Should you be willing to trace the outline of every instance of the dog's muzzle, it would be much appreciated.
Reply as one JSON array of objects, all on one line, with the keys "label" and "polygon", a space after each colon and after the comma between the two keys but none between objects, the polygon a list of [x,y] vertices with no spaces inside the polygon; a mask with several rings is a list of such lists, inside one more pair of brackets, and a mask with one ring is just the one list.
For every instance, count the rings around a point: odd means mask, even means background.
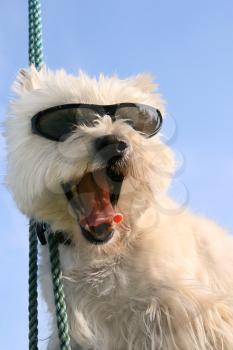
[{"label": "dog's muzzle", "polygon": [[106,135],[96,139],[95,144],[95,149],[97,153],[97,156],[101,157],[104,161],[111,162],[112,164],[117,162],[117,160],[121,160],[125,155],[128,149],[128,143],[125,139],[117,137],[118,136],[112,135]]},{"label": "dog's muzzle", "polygon": [[114,229],[115,225],[114,218],[117,214],[116,206],[119,198],[123,181],[126,174],[127,164],[126,158],[128,146],[127,142],[112,135],[108,135],[98,138],[95,142],[95,148],[98,156],[105,162],[106,166],[93,172],[88,172],[76,181],[67,182],[62,184],[64,192],[76,216],[83,235],[90,243],[99,244],[105,243],[111,239],[114,233]]}]

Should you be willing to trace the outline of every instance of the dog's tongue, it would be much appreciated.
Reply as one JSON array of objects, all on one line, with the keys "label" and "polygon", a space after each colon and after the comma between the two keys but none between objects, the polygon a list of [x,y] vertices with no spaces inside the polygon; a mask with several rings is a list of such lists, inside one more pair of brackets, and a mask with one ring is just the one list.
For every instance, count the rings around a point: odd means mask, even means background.
[{"label": "dog's tongue", "polygon": [[83,210],[82,214],[80,218],[80,223],[84,228],[86,224],[90,227],[96,227],[102,224],[106,224],[111,225],[114,220],[116,214],[110,200],[110,191],[105,172],[102,170],[94,173],[89,173],[84,176],[81,180],[77,186],[77,190],[79,195],[80,203]]}]

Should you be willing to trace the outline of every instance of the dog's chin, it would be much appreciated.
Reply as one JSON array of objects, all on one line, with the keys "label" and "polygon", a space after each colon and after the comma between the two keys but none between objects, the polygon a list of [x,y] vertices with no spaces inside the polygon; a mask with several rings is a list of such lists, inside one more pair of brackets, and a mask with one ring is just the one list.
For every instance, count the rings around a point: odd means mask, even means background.
[{"label": "dog's chin", "polygon": [[114,228],[115,226],[114,217],[116,213],[116,207],[120,194],[123,181],[127,172],[117,165],[118,163],[116,159],[114,162],[109,162],[106,167],[90,172],[85,173],[82,177],[74,181],[67,182],[62,184],[64,192],[76,216],[78,226],[80,226],[82,235],[89,243],[97,245],[105,244],[110,241],[114,234]]}]

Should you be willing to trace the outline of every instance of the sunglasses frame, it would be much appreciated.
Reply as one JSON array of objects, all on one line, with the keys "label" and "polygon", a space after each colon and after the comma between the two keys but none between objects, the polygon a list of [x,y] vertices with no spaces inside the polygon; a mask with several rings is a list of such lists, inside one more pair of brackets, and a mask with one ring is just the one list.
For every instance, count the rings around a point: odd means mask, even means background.
[{"label": "sunglasses frame", "polygon": [[84,108],[88,108],[94,110],[102,115],[107,114],[110,116],[113,121],[116,121],[115,114],[118,109],[124,107],[139,107],[137,106],[145,107],[149,107],[156,110],[159,119],[157,127],[153,133],[147,136],[148,139],[153,136],[159,132],[161,128],[163,120],[162,116],[160,111],[154,107],[148,105],[137,103],[122,103],[107,105],[86,104],[82,103],[76,103],[72,104],[63,104],[48,108],[35,114],[31,119],[31,129],[32,133],[37,135],[42,136],[53,141],[62,142],[66,140],[59,140],[56,138],[47,134],[40,130],[39,124],[40,118],[41,118],[48,113],[65,109],[77,108],[81,107]]}]

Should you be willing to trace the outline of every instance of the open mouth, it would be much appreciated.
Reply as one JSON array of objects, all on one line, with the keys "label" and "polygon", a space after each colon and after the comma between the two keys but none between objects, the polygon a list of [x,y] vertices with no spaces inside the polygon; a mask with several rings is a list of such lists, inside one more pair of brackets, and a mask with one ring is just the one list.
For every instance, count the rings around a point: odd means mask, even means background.
[{"label": "open mouth", "polygon": [[64,192],[76,216],[78,222],[81,228],[81,231],[86,240],[93,244],[102,244],[108,242],[113,237],[115,224],[123,219],[122,218],[121,214],[116,211],[116,207],[119,197],[124,177],[124,175],[115,170],[115,168],[110,165],[106,167],[106,168],[84,174],[82,178],[72,182],[64,183],[62,185]]}]

